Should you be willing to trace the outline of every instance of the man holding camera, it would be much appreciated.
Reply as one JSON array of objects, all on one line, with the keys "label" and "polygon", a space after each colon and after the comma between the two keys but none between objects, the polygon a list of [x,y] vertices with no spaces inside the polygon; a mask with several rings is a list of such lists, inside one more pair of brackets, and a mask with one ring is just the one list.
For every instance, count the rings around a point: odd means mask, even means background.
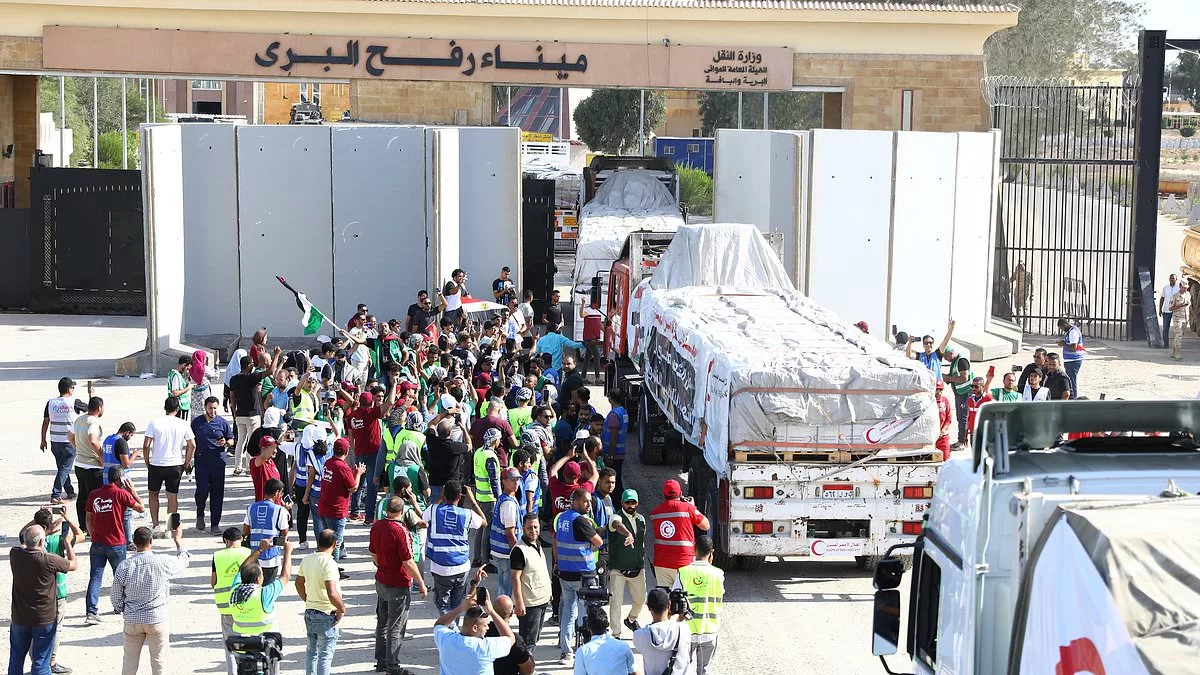
[{"label": "man holding camera", "polygon": [[233,621],[233,633],[238,637],[261,636],[273,638],[274,648],[265,645],[266,654],[251,654],[252,657],[265,658],[268,675],[278,675],[281,658],[282,635],[274,631],[275,605],[282,593],[284,585],[290,580],[292,543],[283,541],[282,570],[279,575],[269,581],[264,580],[264,568],[260,567],[258,560],[268,550],[274,548],[269,540],[263,539],[240,567],[239,582],[233,586],[230,596]]},{"label": "man holding camera", "polygon": [[632,650],[628,645],[608,633],[609,621],[603,607],[593,606],[588,609],[586,620],[587,628],[591,635],[590,639],[579,648],[574,668],[574,675],[639,675],[640,671],[636,668]]},{"label": "man holding camera", "polygon": [[[515,641],[512,630],[493,608],[486,589],[478,585],[487,574],[480,568],[472,581],[469,593],[465,594],[458,606],[442,616],[435,622],[434,633],[435,644],[438,650],[441,673],[446,674],[490,672],[490,667],[495,661],[508,655]],[[486,637],[490,624],[495,624],[499,637]],[[461,631],[455,631],[451,626],[460,616],[463,617]]]},{"label": "man holding camera", "polygon": [[670,595],[664,588],[653,588],[646,599],[646,604],[653,618],[652,624],[636,629],[633,635],[633,645],[642,656],[644,670],[647,675],[685,675],[690,664],[691,646],[691,633],[689,625],[681,614],[671,617]]},{"label": "man holding camera", "polygon": [[591,494],[586,488],[578,488],[571,494],[571,508],[555,516],[554,527],[554,557],[561,588],[560,619],[560,662],[570,665],[573,658],[571,646],[574,637],[580,602],[578,596],[585,575],[594,579],[596,574],[596,549],[603,543],[591,519],[587,515],[591,506]]},{"label": "man holding camera", "polygon": [[714,546],[711,537],[704,535],[697,538],[695,545],[696,561],[680,569],[673,589],[686,591],[693,614],[688,623],[691,633],[691,659],[696,665],[696,675],[706,675],[715,654],[719,624],[718,616],[721,610],[724,592],[724,571],[711,564]]},{"label": "man holding camera", "polygon": [[[213,554],[210,584],[213,589],[213,597],[221,617],[222,638],[226,639],[233,635],[233,626],[232,609],[230,605],[230,594],[234,585],[238,580],[241,565],[251,554],[250,550],[242,545],[243,537],[242,533],[236,526],[225,529],[222,538],[224,548],[218,550]],[[237,667],[233,655],[226,649],[228,675],[236,675]]]},{"label": "man holding camera", "polygon": [[697,510],[691,498],[682,498],[680,482],[672,479],[664,482],[663,489],[664,501],[651,511],[651,522],[655,535],[653,562],[656,581],[659,586],[671,587],[677,579],[679,569],[691,563],[695,557],[695,527],[706,531],[711,527],[708,519]]}]

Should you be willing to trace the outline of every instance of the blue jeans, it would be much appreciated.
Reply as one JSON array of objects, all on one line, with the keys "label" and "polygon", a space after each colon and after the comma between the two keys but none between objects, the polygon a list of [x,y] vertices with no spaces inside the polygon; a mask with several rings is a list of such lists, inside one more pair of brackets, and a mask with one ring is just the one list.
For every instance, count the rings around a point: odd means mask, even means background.
[{"label": "blue jeans", "polygon": [[108,546],[92,543],[89,554],[90,568],[89,581],[86,596],[86,614],[95,615],[99,613],[98,607],[100,591],[103,583],[104,570],[106,564],[110,566],[115,574],[117,567],[126,557],[126,545]]},{"label": "blue jeans", "polygon": [[50,675],[50,662],[57,629],[57,623],[53,622],[39,626],[24,626],[10,623],[10,656],[7,675],[23,675],[26,656],[30,657],[32,664],[30,675]]},{"label": "blue jeans", "polygon": [[560,653],[571,653],[575,634],[575,625],[580,612],[580,603],[577,596],[577,592],[581,587],[582,582],[579,580],[571,581],[560,579],[561,596],[560,605]]},{"label": "blue jeans", "polygon": [[325,521],[318,515],[315,501],[310,500],[310,516],[312,524],[313,534],[313,541],[315,543],[319,536],[320,532],[326,529]]},{"label": "blue jeans", "polygon": [[461,604],[465,595],[466,587],[464,583],[465,573],[452,576],[444,576],[433,573],[434,581],[434,603],[441,614],[446,614]]},{"label": "blue jeans", "polygon": [[304,614],[307,637],[307,648],[305,662],[305,675],[329,675],[331,669],[334,653],[339,636],[339,630],[334,623],[335,616],[315,610],[307,609]]},{"label": "blue jeans", "polygon": [[513,592],[510,562],[509,558],[492,557],[492,562],[497,566],[498,595],[506,595],[511,596]]},{"label": "blue jeans", "polygon": [[1076,398],[1080,395],[1081,391],[1079,383],[1079,374],[1082,363],[1082,358],[1075,360],[1064,360],[1064,367],[1070,381],[1071,386],[1072,398]]},{"label": "blue jeans", "polygon": [[[220,521],[223,514],[223,505],[225,493],[225,461],[219,456],[196,460],[195,468],[195,500],[197,512],[197,521],[206,524],[213,529],[219,529]],[[210,519],[206,520],[204,516],[205,509],[211,499]]]},{"label": "blue jeans", "polygon": [[133,513],[132,509],[126,508],[123,521],[124,522],[125,542],[127,546],[133,544],[133,527],[132,525]]},{"label": "blue jeans", "polygon": [[59,498],[64,493],[74,493],[71,477],[76,452],[69,442],[50,442],[50,449],[56,463],[56,471],[51,494],[52,498]]},{"label": "blue jeans", "polygon": [[335,531],[337,542],[334,552],[334,556],[335,560],[341,560],[344,550],[344,532],[347,518],[338,518],[334,519],[328,518],[320,518],[324,529],[329,529]]},{"label": "blue jeans", "polygon": [[1169,335],[1169,331],[1172,315],[1172,313],[1164,311],[1162,314],[1162,328],[1163,348],[1169,348],[1169,344],[1170,340]]},{"label": "blue jeans", "polygon": [[351,496],[350,514],[356,514],[365,513],[365,520],[373,520],[375,516],[376,503],[378,498],[378,486],[374,485],[372,478],[379,475],[378,464],[385,453],[378,451],[373,455],[355,456],[355,464],[366,468],[358,488]]},{"label": "blue jeans", "polygon": [[433,504],[439,501],[441,497],[444,486],[440,485],[430,485],[430,495],[428,503]]}]

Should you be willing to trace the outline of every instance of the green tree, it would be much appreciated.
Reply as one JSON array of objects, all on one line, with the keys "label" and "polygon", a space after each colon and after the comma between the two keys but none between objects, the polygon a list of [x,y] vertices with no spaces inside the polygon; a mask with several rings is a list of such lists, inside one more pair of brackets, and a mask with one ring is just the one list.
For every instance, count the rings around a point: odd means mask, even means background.
[{"label": "green tree", "polygon": [[[125,168],[122,158],[122,142],[120,130],[102,132],[97,138],[99,161],[100,168],[115,169]],[[129,131],[127,140],[128,156],[128,167],[137,168],[139,161],[138,149],[139,145],[139,134],[135,131]]]},{"label": "green tree", "polygon": [[1168,80],[1172,94],[1184,97],[1195,107],[1200,107],[1200,56],[1193,52],[1180,52],[1178,59],[1172,64],[1167,75]]},{"label": "green tree", "polygon": [[[591,150],[616,154],[632,151],[638,146],[639,132],[638,126],[640,102],[638,89],[597,89],[577,106],[572,119],[580,138]],[[645,110],[641,134],[648,137],[652,130],[659,125],[665,115],[666,97],[662,92],[646,90],[645,95]]]},{"label": "green tree", "polygon": [[1088,63],[1095,65],[1114,63],[1119,52],[1130,47],[1135,39],[1143,9],[1141,0],[1014,0],[1021,9],[1017,26],[993,34],[984,45],[988,75],[1007,75],[1039,79],[1070,76]]},{"label": "green tree", "polygon": [[686,207],[688,213],[700,215],[711,215],[713,203],[713,179],[701,169],[694,168],[689,166],[677,166],[677,171],[680,183],[680,194],[682,205]]},{"label": "green tree", "polygon": [[[816,92],[783,92],[769,94],[767,109],[768,128],[780,130],[801,130],[821,127],[823,119],[823,94]],[[712,136],[716,129],[738,129],[738,94],[734,92],[709,92],[698,94],[698,105],[702,123],[702,132],[707,136]],[[763,96],[761,92],[742,94],[742,128],[762,129],[763,113]]]},{"label": "green tree", "polygon": [[[61,127],[60,112],[60,81],[65,95],[66,125],[73,133],[73,150],[69,165],[76,166],[83,164],[90,167],[92,158],[93,81],[91,77],[66,77],[61,80],[55,76],[42,76],[39,86],[40,109],[53,114],[55,124]],[[120,78],[99,78],[96,83],[96,125],[99,136],[112,131],[116,140],[115,168],[120,168],[121,84]],[[147,100],[138,90],[136,78],[127,81],[126,106],[126,122],[128,129],[135,131],[139,125],[147,121]],[[161,105],[155,101],[156,120],[166,120],[166,114]],[[129,166],[137,167],[137,154],[134,148]],[[104,148],[102,144],[100,149],[103,156]]]}]

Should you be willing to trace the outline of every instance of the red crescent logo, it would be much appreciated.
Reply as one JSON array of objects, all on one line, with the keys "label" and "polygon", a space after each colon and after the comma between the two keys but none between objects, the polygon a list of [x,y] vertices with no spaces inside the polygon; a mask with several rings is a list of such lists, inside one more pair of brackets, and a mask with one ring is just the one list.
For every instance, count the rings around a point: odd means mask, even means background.
[{"label": "red crescent logo", "polygon": [[[819,539],[813,541],[810,547],[810,550],[814,556],[823,556],[826,549],[824,541]],[[818,545],[820,545],[820,551],[818,551]]]},{"label": "red crescent logo", "polygon": [[872,438],[872,434],[878,431],[874,428],[870,428],[865,431],[864,437],[867,442],[873,444],[878,442],[878,440]]}]

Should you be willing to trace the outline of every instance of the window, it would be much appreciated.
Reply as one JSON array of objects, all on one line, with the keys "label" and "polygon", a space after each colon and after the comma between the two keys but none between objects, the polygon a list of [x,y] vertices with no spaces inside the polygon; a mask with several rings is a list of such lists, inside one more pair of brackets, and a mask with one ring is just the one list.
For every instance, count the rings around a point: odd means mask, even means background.
[{"label": "window", "polygon": [[221,90],[221,81],[217,80],[191,80],[191,88],[194,90]]},{"label": "window", "polygon": [[935,668],[937,656],[938,618],[940,595],[940,568],[929,555],[922,553],[918,563],[917,576],[916,602],[913,624],[910,628],[913,632],[911,649],[915,658],[931,668]]},{"label": "window", "polygon": [[314,104],[319,106],[321,103],[321,85],[318,83],[301,83],[300,90],[301,101]]},{"label": "window", "polygon": [[663,146],[663,155],[675,155],[675,146]]},{"label": "window", "polygon": [[701,135],[701,129],[697,128],[693,128],[691,134],[692,137],[700,137]]},{"label": "window", "polygon": [[909,131],[913,129],[913,121],[914,91],[905,89],[907,90],[902,90],[901,113],[901,130]]},{"label": "window", "polygon": [[700,144],[696,143],[688,143],[687,146],[687,153],[695,153],[700,151]]}]

